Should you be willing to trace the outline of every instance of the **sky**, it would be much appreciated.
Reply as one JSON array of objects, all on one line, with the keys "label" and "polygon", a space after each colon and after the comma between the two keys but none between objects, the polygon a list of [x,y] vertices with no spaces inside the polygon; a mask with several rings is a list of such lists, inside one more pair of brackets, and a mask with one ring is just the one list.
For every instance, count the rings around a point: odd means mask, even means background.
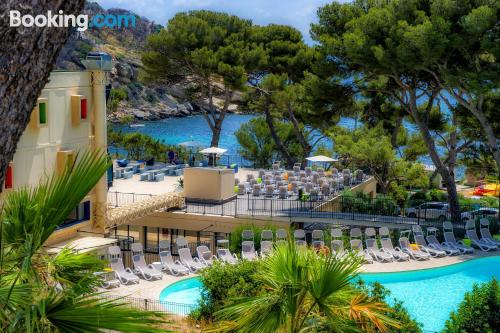
[{"label": "sky", "polygon": [[96,0],[100,5],[106,9],[113,8],[121,8],[130,10],[153,21],[158,24],[165,25],[169,19],[179,12],[202,9],[225,12],[239,16],[246,19],[251,19],[255,24],[264,25],[271,23],[291,25],[301,31],[306,42],[310,43],[309,30],[310,23],[316,21],[316,12],[317,8],[325,4],[332,2],[332,0],[216,0]]}]

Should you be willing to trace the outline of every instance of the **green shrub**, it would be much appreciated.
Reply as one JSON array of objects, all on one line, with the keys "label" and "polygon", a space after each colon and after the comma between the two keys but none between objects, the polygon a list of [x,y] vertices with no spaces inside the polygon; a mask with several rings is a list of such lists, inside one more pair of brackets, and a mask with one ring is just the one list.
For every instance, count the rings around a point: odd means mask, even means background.
[{"label": "green shrub", "polygon": [[409,207],[414,207],[426,202],[431,201],[431,197],[428,191],[419,191],[414,193],[409,197],[408,204]]},{"label": "green shrub", "polygon": [[373,199],[369,196],[360,192],[356,192],[344,191],[340,198],[340,206],[342,212],[350,212],[381,215],[397,215],[399,210],[396,200],[389,196],[380,195],[375,199]]},{"label": "green shrub", "polygon": [[191,313],[191,317],[196,320],[200,320],[211,321],[215,312],[230,298],[238,297],[253,296],[260,292],[261,283],[255,280],[254,275],[258,269],[261,263],[260,261],[243,261],[235,265],[225,265],[217,262],[212,266],[205,269],[200,273],[200,278],[203,285],[202,299],[201,300],[198,309]]},{"label": "green shrub", "polygon": [[263,227],[259,227],[249,223],[250,224],[241,225],[237,226],[232,232],[230,238],[230,248],[231,252],[236,253],[236,254],[241,253],[242,233],[245,230],[252,230],[254,234],[255,249],[260,251],[260,244],[261,234],[262,230],[272,230],[275,235],[276,227],[270,224]]},{"label": "green shrub", "polygon": [[[392,328],[390,332],[393,333],[422,333],[422,325],[412,318],[404,306],[402,302],[396,299],[392,299],[392,310],[384,314],[391,318],[397,320],[401,325],[399,329]],[[365,284],[363,280],[359,280],[356,286],[366,293],[376,301],[384,303],[390,299],[390,291],[381,284],[377,282],[369,284]]]},{"label": "green shrub", "polygon": [[448,199],[448,194],[444,191],[437,189],[433,189],[429,191],[430,201],[446,202]]},{"label": "green shrub", "polygon": [[[493,236],[494,235],[500,232],[500,226],[497,218],[492,216],[487,216],[489,217],[484,217],[485,218],[489,220],[489,226],[490,232]],[[479,232],[480,228],[480,221],[483,217],[478,216],[475,219],[476,230]]]},{"label": "green shrub", "polygon": [[478,285],[474,285],[473,290],[466,293],[463,300],[459,306],[458,310],[451,313],[450,318],[446,323],[443,333],[495,333],[500,332],[500,288],[497,281],[494,278],[492,281]]}]

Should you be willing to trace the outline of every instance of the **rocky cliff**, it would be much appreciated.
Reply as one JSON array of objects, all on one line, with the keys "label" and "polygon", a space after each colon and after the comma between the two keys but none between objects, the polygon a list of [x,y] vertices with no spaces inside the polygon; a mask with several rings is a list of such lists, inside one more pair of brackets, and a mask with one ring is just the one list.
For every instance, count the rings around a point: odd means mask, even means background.
[{"label": "rocky cliff", "polygon": [[[200,112],[200,106],[184,97],[184,86],[164,87],[141,83],[139,76],[141,65],[140,54],[146,42],[148,36],[163,27],[137,14],[131,13],[136,16],[136,27],[112,28],[90,28],[84,32],[73,31],[72,35],[63,49],[57,61],[58,69],[75,70],[83,70],[84,66],[81,61],[89,51],[94,50],[103,51],[111,54],[115,62],[115,66],[110,74],[110,82],[112,86],[112,90],[108,105],[108,117],[111,122],[118,122],[132,117],[138,120],[157,120],[165,118],[192,115]],[[98,13],[119,15],[128,14],[131,12],[121,9],[112,9],[106,10],[94,2],[87,2],[83,13],[93,16]],[[236,112],[239,108],[233,103],[230,107],[230,112]],[[223,104],[216,100],[216,104]],[[239,99],[238,93],[235,100]]]}]

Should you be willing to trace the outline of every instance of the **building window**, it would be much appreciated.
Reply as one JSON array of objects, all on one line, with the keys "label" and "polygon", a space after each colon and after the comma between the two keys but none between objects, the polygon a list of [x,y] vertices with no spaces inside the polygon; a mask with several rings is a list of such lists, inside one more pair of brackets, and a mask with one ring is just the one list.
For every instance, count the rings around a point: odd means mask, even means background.
[{"label": "building window", "polygon": [[80,108],[81,114],[81,119],[83,120],[87,119],[87,99],[81,99],[80,104],[81,104]]},{"label": "building window", "polygon": [[75,161],[75,154],[73,150],[60,150],[57,152],[56,159],[56,171],[59,175],[60,174],[68,167],[72,167]]},{"label": "building window", "polygon": [[60,227],[64,227],[78,223],[90,220],[91,214],[91,205],[90,201],[86,201],[81,203],[72,211],[64,222]]},{"label": "building window", "polygon": [[146,245],[145,247],[147,251],[156,253],[158,252],[159,240],[159,228],[155,227],[147,227],[147,232]]},{"label": "building window", "polygon": [[41,124],[42,125],[47,123],[47,116],[46,103],[44,102],[38,104],[39,112],[39,124]]},{"label": "building window", "polygon": [[12,164],[9,164],[7,168],[6,173],[5,186],[4,184],[5,189],[9,189],[13,188],[13,169]]},{"label": "building window", "polygon": [[88,103],[86,98],[82,95],[72,95],[71,98],[71,118],[72,124],[73,126],[77,126],[82,122],[86,121],[88,117]]},{"label": "building window", "polygon": [[48,124],[48,114],[49,110],[48,103],[48,99],[46,98],[38,98],[36,106],[32,112],[31,117],[30,126],[35,129],[43,127],[46,127]]}]

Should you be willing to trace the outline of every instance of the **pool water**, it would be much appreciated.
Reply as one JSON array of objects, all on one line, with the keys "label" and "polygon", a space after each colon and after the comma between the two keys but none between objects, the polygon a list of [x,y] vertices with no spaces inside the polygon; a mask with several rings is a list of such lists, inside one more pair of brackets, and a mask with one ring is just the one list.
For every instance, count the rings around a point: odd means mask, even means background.
[{"label": "pool water", "polygon": [[472,289],[473,284],[489,281],[493,276],[500,280],[500,256],[472,260],[458,264],[432,269],[395,273],[363,274],[362,278],[367,282],[379,282],[389,289],[393,298],[403,301],[404,305],[411,315],[424,325],[424,330],[439,331],[444,328],[445,321],[449,318],[450,312],[457,309],[458,305],[463,299],[464,294]]},{"label": "pool water", "polygon": [[170,285],[161,292],[160,297],[160,301],[178,303],[184,304],[192,306],[196,306],[201,298],[202,288],[202,284],[199,278],[189,278],[175,283]]},{"label": "pool water", "polygon": [[[367,282],[380,282],[391,291],[391,297],[403,301],[405,307],[416,320],[423,324],[424,330],[433,331],[440,331],[449,317],[450,312],[456,309],[466,292],[471,290],[474,283],[480,283],[488,281],[493,277],[500,279],[500,256],[496,256],[472,260],[462,263],[439,268],[414,271],[391,273],[361,274],[361,278]],[[202,284],[198,278],[191,278],[173,284],[164,289],[160,296],[160,300],[164,301],[187,304],[195,306],[201,298]]]}]

